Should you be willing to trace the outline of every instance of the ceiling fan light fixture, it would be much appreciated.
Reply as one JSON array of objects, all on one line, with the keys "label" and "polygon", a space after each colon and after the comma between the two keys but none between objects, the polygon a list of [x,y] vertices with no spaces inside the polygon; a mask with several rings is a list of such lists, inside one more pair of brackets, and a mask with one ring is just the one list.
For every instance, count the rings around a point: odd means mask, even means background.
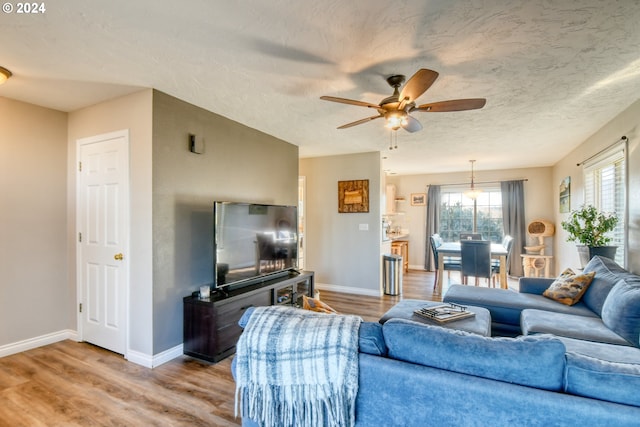
[{"label": "ceiling fan light fixture", "polygon": [[5,68],[0,66],[0,84],[2,84],[6,82],[12,75],[12,74],[9,70]]},{"label": "ceiling fan light fixture", "polygon": [[397,130],[401,127],[406,126],[408,122],[407,113],[403,111],[393,111],[385,114],[386,123],[386,127],[393,130]]}]

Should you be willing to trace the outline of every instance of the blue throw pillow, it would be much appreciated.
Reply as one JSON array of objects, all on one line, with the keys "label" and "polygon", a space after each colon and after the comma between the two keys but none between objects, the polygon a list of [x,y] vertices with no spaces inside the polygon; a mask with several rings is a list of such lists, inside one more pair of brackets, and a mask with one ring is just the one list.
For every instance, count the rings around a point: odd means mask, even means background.
[{"label": "blue throw pillow", "polygon": [[383,324],[383,331],[388,350],[389,357],[409,362],[486,378],[549,390],[557,391],[562,389],[565,364],[565,348],[561,341],[551,335],[538,335],[514,338],[492,338],[470,333],[420,323],[403,319],[392,319]]},{"label": "blue throw pillow", "polygon": [[622,279],[618,281],[609,293],[604,303],[602,310],[602,321],[606,326],[636,347],[640,346],[640,278],[634,280],[631,276],[627,276],[627,279]]},{"label": "blue throw pillow", "polygon": [[595,272],[595,276],[589,287],[584,294],[581,300],[586,306],[600,316],[602,316],[602,309],[608,294],[617,281],[623,276],[630,273],[610,259],[598,256],[594,256],[584,268],[583,274]]}]

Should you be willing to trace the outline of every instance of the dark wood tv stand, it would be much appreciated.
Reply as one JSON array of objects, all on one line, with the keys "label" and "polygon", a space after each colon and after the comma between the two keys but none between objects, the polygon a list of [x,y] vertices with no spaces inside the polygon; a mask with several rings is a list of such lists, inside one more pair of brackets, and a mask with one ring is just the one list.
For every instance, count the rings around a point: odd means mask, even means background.
[{"label": "dark wood tv stand", "polygon": [[208,299],[200,299],[196,293],[183,299],[184,315],[183,335],[184,339],[183,350],[184,354],[212,362],[217,362],[235,353],[235,347],[242,330],[237,323],[248,307],[259,306],[266,306],[278,304],[302,306],[302,296],[314,297],[314,273],[290,271],[287,275],[266,280],[227,292],[216,292]]}]

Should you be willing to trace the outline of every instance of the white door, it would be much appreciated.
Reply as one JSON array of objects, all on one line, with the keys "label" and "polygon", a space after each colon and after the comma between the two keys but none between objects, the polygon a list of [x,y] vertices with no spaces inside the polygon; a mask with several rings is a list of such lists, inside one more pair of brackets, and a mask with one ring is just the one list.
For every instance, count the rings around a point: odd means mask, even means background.
[{"label": "white door", "polygon": [[78,268],[80,313],[79,326],[81,339],[124,355],[126,350],[129,264],[128,260],[129,230],[129,147],[127,130],[78,140],[79,163],[78,168]]}]

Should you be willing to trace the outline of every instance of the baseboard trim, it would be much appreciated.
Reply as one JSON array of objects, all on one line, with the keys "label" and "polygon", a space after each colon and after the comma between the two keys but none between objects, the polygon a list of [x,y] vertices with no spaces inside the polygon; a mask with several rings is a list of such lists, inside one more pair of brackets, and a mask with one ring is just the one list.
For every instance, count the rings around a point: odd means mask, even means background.
[{"label": "baseboard trim", "polygon": [[51,344],[69,339],[76,341],[78,341],[77,331],[71,330],[64,330],[60,331],[8,344],[0,346],[0,358]]},{"label": "baseboard trim", "polygon": [[361,295],[378,297],[382,295],[382,290],[376,290],[351,287],[338,285],[334,285],[315,282],[314,287],[320,290],[324,290],[341,293],[345,293]]},{"label": "baseboard trim", "polygon": [[133,363],[149,368],[154,368],[183,355],[183,343],[155,355],[150,355],[132,350],[127,351],[127,360]]}]

